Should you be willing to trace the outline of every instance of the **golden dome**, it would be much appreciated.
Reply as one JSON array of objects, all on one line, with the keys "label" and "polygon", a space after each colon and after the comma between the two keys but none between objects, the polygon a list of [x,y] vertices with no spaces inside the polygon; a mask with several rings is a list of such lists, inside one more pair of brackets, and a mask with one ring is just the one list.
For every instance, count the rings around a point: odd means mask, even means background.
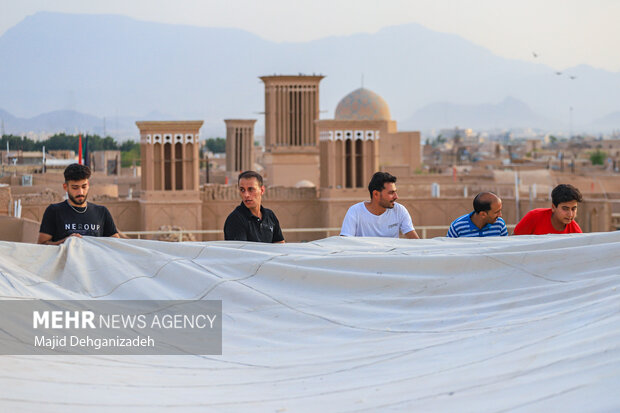
[{"label": "golden dome", "polygon": [[341,100],[337,106],[335,113],[335,120],[391,120],[389,107],[384,99],[377,94],[367,89],[359,88],[346,96]]}]

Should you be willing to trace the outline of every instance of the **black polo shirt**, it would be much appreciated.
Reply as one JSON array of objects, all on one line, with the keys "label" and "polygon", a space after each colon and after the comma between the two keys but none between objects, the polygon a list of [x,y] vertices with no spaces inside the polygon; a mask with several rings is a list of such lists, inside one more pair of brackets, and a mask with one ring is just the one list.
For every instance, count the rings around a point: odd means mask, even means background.
[{"label": "black polo shirt", "polygon": [[282,233],[278,219],[272,211],[261,206],[260,208],[262,219],[252,214],[248,208],[242,202],[227,218],[224,227],[225,240],[251,241],[256,242],[274,243],[284,241]]}]

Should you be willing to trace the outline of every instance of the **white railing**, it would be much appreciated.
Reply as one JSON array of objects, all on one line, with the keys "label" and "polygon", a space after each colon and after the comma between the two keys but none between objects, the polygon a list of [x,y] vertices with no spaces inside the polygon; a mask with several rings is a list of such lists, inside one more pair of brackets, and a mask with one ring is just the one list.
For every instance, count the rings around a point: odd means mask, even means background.
[{"label": "white railing", "polygon": [[[122,234],[129,236],[135,236],[138,240],[147,235],[175,235],[179,241],[183,241],[183,234],[194,234],[198,235],[203,234],[215,235],[224,233],[222,230],[159,230],[157,231],[123,231]],[[339,235],[341,227],[331,227],[329,228],[290,228],[282,229],[282,233],[307,233],[322,232],[326,233],[326,238],[332,235]],[[438,225],[436,226],[416,226],[416,231],[423,240],[427,238],[428,231],[435,230],[441,230],[446,233],[450,225]],[[508,229],[510,230],[514,229],[515,225],[507,225]]]},{"label": "white railing", "polygon": [[[223,234],[223,230],[159,230],[157,231],[122,231],[122,234],[128,236],[134,236],[139,239],[146,235],[167,235],[169,234],[177,236],[178,240],[181,241],[184,234],[194,234],[198,235],[203,234],[208,234],[212,235],[217,234]],[[331,233],[337,232],[339,235],[340,227],[333,227],[331,228],[290,228],[282,229],[282,233],[298,233],[321,232],[327,233],[327,237],[329,237]]]}]

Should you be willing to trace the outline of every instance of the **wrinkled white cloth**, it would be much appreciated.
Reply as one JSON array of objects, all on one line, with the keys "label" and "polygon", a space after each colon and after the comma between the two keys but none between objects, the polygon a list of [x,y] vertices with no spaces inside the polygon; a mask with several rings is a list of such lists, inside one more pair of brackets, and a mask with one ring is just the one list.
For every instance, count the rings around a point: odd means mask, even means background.
[{"label": "wrinkled white cloth", "polygon": [[418,240],[334,237],[305,244],[276,245],[240,242],[173,243],[103,238],[73,238],[60,247],[0,242],[0,294],[3,299],[218,299],[223,301],[223,356],[0,356],[0,406],[3,411],[207,411],[338,412],[361,411],[464,411],[487,412],[512,411],[620,411],[620,232],[605,233],[489,238]]}]

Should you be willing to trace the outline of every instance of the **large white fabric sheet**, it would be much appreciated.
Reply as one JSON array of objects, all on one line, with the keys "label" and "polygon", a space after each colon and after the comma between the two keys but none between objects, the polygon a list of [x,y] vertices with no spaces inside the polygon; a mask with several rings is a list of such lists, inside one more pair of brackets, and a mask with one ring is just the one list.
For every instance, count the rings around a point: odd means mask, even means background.
[{"label": "large white fabric sheet", "polygon": [[6,299],[223,299],[223,356],[0,356],[0,407],[4,411],[212,411],[216,412],[257,411],[284,412],[301,411],[470,411],[474,412],[533,411],[620,411],[620,232],[607,233],[472,239],[409,240],[335,237],[305,244],[271,245],[239,242],[167,243],[154,241],[75,238],[60,247],[0,242],[0,295]]}]

